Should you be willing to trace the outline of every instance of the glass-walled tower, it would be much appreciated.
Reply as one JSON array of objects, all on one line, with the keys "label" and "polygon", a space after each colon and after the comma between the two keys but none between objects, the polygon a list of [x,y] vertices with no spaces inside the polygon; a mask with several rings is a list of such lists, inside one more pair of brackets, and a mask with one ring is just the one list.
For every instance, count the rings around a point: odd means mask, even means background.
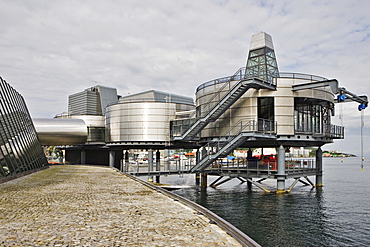
[{"label": "glass-walled tower", "polygon": [[251,44],[246,66],[246,75],[245,73],[246,78],[256,77],[266,82],[273,83],[273,78],[279,77],[279,72],[275,54],[271,36],[266,33],[262,32],[252,36]]}]

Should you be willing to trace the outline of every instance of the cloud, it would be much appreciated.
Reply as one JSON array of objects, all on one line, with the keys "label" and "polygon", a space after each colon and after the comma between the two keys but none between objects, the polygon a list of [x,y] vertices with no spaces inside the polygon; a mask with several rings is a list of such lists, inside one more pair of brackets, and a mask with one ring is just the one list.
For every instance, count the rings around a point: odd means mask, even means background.
[{"label": "cloud", "polygon": [[[272,35],[280,71],[305,73],[339,79],[340,85],[355,93],[370,95],[369,72],[370,63],[369,56],[370,16],[368,12],[370,2],[365,0],[286,1],[247,1],[239,0],[171,1],[167,0],[149,1],[117,1],[113,0],[99,1],[48,1],[44,0],[26,1],[1,1],[2,19],[0,26],[0,75],[25,97],[32,117],[52,117],[56,114],[67,110],[68,95],[81,91],[97,83],[116,88],[121,95],[136,93],[150,89],[154,89],[194,97],[197,86],[209,80],[231,75],[246,63],[251,35],[263,31]],[[351,127],[355,127],[359,117],[354,112],[352,106],[346,106],[344,115]]]}]

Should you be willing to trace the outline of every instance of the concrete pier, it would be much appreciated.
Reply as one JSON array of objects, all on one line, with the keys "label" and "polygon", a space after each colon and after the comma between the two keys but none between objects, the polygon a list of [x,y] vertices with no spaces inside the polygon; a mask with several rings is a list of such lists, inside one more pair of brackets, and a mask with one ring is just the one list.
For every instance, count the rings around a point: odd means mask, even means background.
[{"label": "concrete pier", "polygon": [[217,225],[209,223],[209,219],[186,206],[117,172],[109,167],[87,166],[54,166],[39,172],[1,184],[0,191],[0,246],[242,246]]}]

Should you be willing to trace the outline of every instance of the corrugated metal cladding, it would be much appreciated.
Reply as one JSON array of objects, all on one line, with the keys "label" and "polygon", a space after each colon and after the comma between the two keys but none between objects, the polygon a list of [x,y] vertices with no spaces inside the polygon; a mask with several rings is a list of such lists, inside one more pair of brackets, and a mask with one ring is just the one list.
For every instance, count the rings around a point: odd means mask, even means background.
[{"label": "corrugated metal cladding", "polygon": [[117,90],[113,88],[101,86],[97,86],[86,89],[83,91],[69,96],[68,111],[70,115],[104,115],[106,106],[112,103],[116,103],[118,101]]},{"label": "corrugated metal cladding", "polygon": [[194,100],[190,97],[183,96],[154,90],[144,92],[140,93],[122,97],[119,100],[120,103],[135,102],[157,102],[172,103],[183,104],[194,105]]},{"label": "corrugated metal cladding", "polygon": [[0,76],[0,158],[0,178],[35,169],[47,165],[48,163],[42,148],[23,97],[4,80]]},{"label": "corrugated metal cladding", "polygon": [[151,90],[148,91],[129,96],[121,97],[118,104],[112,104],[106,108],[106,122],[107,134],[106,139],[110,142],[141,141],[156,141],[163,142],[168,140],[170,136],[170,120],[174,119],[176,112],[180,112],[194,110],[195,108],[192,98]]},{"label": "corrugated metal cladding", "polygon": [[99,97],[98,92],[94,91],[84,91],[69,96],[69,100],[68,111],[70,115],[102,115],[101,107],[99,107]]}]

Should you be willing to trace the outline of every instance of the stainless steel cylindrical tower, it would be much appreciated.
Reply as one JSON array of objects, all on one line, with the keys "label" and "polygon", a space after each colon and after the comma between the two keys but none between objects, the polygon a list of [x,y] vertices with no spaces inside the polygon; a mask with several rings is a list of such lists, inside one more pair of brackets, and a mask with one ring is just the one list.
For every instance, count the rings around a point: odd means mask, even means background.
[{"label": "stainless steel cylindrical tower", "polygon": [[181,111],[193,110],[195,105],[177,103],[159,102],[143,102],[121,102],[111,105],[106,108],[106,128],[108,135],[108,142],[125,142],[130,141],[134,142],[151,141],[168,141],[170,136],[170,121],[175,118],[175,113]]}]

